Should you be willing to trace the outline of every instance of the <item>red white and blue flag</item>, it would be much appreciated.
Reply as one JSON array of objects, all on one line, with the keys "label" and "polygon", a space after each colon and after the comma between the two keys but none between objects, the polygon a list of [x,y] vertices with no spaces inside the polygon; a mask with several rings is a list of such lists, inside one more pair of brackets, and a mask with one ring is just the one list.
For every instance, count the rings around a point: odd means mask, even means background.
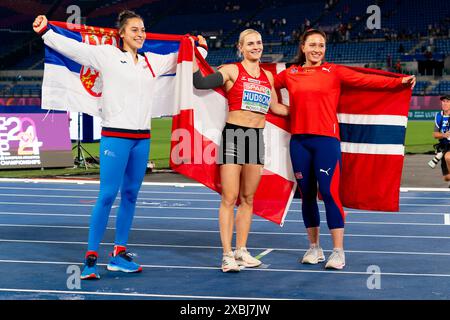
[{"label": "red white and blue flag", "polygon": [[[100,116],[100,99],[102,92],[102,80],[100,72],[91,67],[81,65],[46,45],[45,49],[44,76],[42,88],[42,109],[63,110],[77,112],[81,112],[95,116]],[[77,41],[95,45],[104,44],[118,46],[119,41],[118,29],[96,27],[72,24],[55,21],[49,21],[48,28],[59,34]],[[178,51],[180,39],[184,36],[148,33],[141,52],[149,52],[166,55]],[[156,98],[162,104],[154,104],[152,112],[155,117],[169,115],[174,111],[167,106],[174,104],[174,98],[171,91],[174,87],[173,75],[167,75],[160,78],[157,82]],[[162,89],[169,88],[169,90]]]},{"label": "red white and blue flag", "polygon": [[[339,190],[343,206],[357,209],[383,211],[398,211],[400,186],[405,150],[404,146],[409,106],[412,90],[407,87],[396,89],[382,89],[372,90],[355,87],[343,86],[337,112],[340,127],[342,158],[342,169]],[[349,67],[359,72],[367,74],[376,74],[391,77],[402,77],[402,75],[372,69]],[[285,69],[285,64],[267,64],[263,66],[274,73],[279,73]],[[284,89],[279,94],[285,104],[289,103],[288,93]]]}]

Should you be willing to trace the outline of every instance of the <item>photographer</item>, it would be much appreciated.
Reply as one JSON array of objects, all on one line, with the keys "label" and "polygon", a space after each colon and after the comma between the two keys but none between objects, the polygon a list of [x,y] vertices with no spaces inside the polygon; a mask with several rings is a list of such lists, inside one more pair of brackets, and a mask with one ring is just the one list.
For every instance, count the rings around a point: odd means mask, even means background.
[{"label": "photographer", "polygon": [[450,168],[450,153],[448,153],[450,146],[450,128],[449,124],[450,112],[450,95],[445,95],[440,98],[441,102],[442,111],[437,113],[435,117],[435,125],[433,135],[434,139],[439,139],[439,143],[436,145],[437,149],[437,154],[435,158],[430,162],[430,166],[434,168],[438,161],[442,158],[441,166],[443,175],[445,181],[450,181],[449,166]]}]

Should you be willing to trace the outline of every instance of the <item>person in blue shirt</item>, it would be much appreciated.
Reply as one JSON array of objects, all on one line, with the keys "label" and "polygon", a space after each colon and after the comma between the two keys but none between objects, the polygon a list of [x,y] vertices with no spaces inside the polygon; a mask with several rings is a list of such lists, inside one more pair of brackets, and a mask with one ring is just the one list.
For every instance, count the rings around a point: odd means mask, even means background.
[{"label": "person in blue shirt", "polygon": [[435,119],[435,123],[433,135],[434,139],[439,139],[439,143],[437,145],[438,152],[442,152],[442,157],[441,166],[443,177],[445,181],[450,182],[450,175],[449,171],[450,165],[450,153],[448,152],[450,149],[450,122],[449,124],[450,116],[450,93],[449,95],[445,95],[440,98],[442,111],[436,113]]}]

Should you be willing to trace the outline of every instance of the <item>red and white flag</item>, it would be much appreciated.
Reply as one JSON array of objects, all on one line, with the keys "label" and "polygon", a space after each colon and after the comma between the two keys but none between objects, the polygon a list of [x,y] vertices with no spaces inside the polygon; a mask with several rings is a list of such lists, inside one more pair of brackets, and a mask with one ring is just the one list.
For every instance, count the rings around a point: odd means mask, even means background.
[{"label": "red and white flag", "polygon": [[[216,162],[222,132],[227,116],[227,100],[224,92],[221,88],[213,90],[198,90],[193,87],[192,74],[192,46],[186,38],[180,45],[175,90],[175,105],[179,111],[173,116],[170,165],[176,171],[195,180],[220,193],[221,189],[219,167]],[[277,224],[282,225],[295,192],[296,185],[289,154],[289,143],[290,137],[287,120],[277,116],[268,114],[264,131],[263,131],[265,143],[265,163],[262,177],[254,199],[254,213]],[[196,56],[201,72],[206,75],[214,71],[197,52]]]}]

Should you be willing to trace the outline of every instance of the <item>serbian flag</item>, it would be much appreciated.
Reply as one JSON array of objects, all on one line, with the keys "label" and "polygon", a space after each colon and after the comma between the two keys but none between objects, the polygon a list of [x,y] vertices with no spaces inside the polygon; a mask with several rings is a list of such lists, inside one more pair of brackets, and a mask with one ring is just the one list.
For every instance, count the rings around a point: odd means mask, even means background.
[{"label": "serbian flag", "polygon": [[[399,211],[399,195],[405,148],[404,147],[409,107],[412,91],[408,88],[375,90],[363,89],[357,87],[343,86],[337,112],[340,125],[342,160],[342,170],[340,182],[340,195],[343,206],[356,209],[382,211]],[[404,77],[401,75],[372,69],[348,67],[361,73],[381,75],[391,77]],[[276,74],[285,69],[285,64],[267,64],[262,66]],[[287,91],[283,90],[279,94],[283,99],[283,103],[287,104],[289,100]]]},{"label": "serbian flag", "polygon": [[[179,50],[175,95],[177,103],[180,107],[179,112],[173,118],[172,140],[170,164],[175,171],[198,181],[221,194],[219,167],[216,162],[222,132],[227,116],[227,100],[222,88],[211,90],[198,90],[193,87],[192,76],[192,46],[188,43],[182,43]],[[263,133],[265,142],[265,163],[261,180],[254,198],[254,213],[282,226],[290,204],[295,193],[296,183],[290,160],[289,149],[290,135],[287,120],[273,115],[268,115]],[[205,75],[212,73],[212,69],[196,50],[196,56],[201,72]]]},{"label": "serbian flag", "polygon": [[[45,45],[44,73],[41,104],[43,109],[54,110],[60,110],[85,113],[94,116],[100,116],[100,98],[102,94],[102,76],[100,72],[91,67],[81,65],[53,49]],[[117,29],[80,25],[53,21],[49,21],[48,28],[59,34],[72,39],[92,45],[108,45],[119,46],[119,37]],[[175,84],[175,74],[167,74],[158,78],[155,99],[159,103],[155,103],[152,112],[154,117],[171,115],[175,112],[173,92]],[[141,53],[150,52],[163,55],[178,52],[180,41],[184,36],[177,35],[146,33],[146,40],[143,47],[138,51]]]}]

